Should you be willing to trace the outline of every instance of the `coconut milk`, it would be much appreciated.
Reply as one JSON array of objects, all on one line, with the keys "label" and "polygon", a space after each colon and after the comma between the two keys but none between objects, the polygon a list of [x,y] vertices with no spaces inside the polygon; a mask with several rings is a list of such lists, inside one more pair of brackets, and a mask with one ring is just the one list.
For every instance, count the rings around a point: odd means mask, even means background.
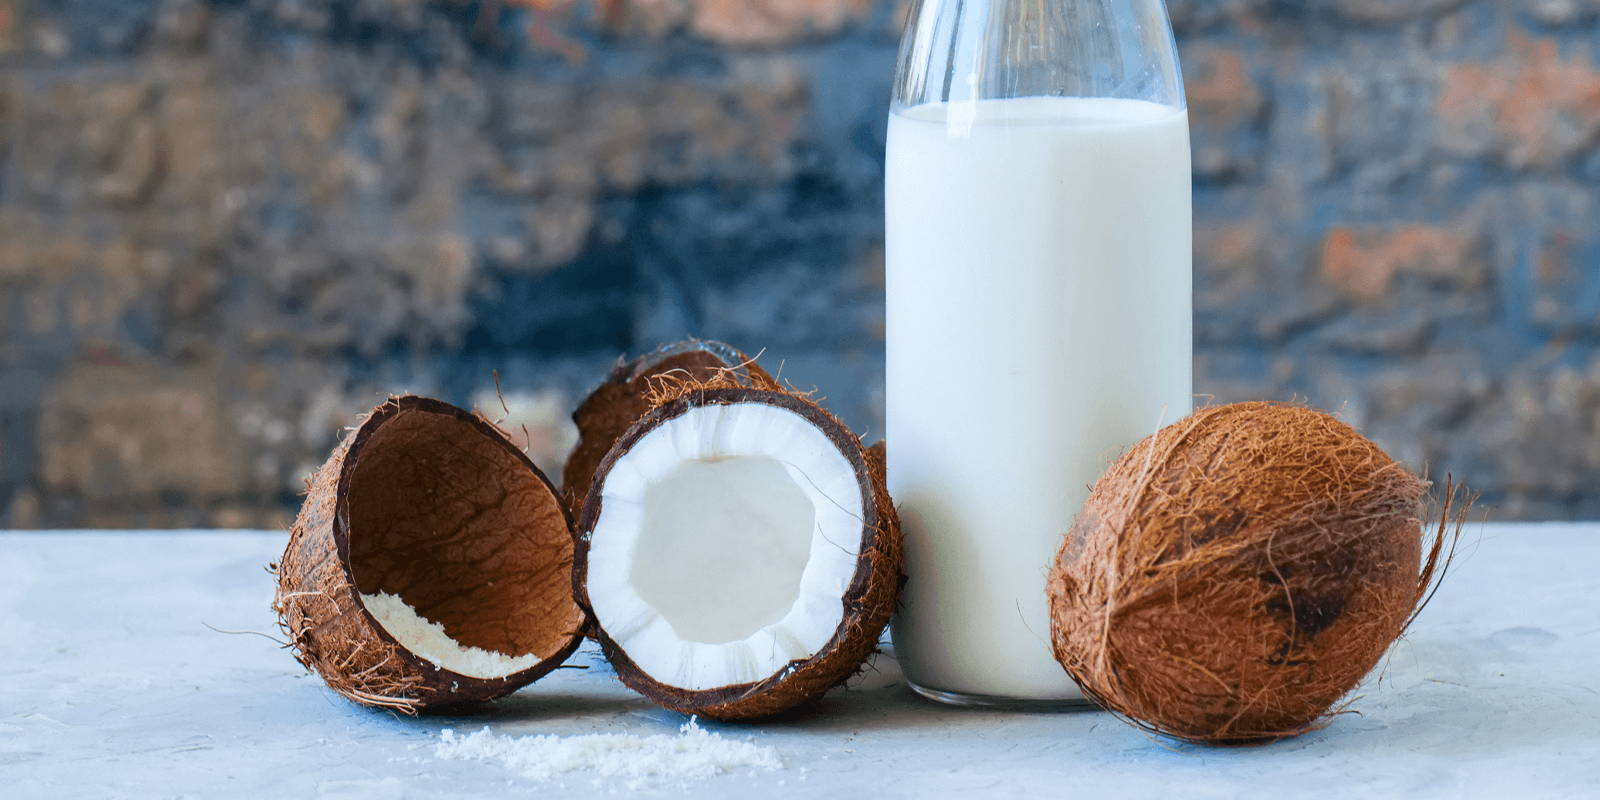
[{"label": "coconut milk", "polygon": [[1190,159],[1187,114],[1181,109],[1133,100],[1038,97],[924,105],[891,114],[887,152],[887,432],[890,486],[905,525],[908,584],[892,635],[908,679],[924,690],[992,698],[1068,701],[1081,695],[1051,654],[1045,592],[1046,570],[1094,480],[1120,450],[1191,411],[1192,312]]}]

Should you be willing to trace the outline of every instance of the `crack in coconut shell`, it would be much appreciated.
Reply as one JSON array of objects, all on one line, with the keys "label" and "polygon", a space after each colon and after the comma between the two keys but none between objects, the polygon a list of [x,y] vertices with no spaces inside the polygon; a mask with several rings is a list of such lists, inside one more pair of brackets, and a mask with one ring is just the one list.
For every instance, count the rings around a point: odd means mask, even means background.
[{"label": "crack in coconut shell", "polygon": [[619,361],[602,384],[592,391],[573,413],[572,418],[579,432],[579,440],[570,454],[563,470],[563,489],[574,517],[581,516],[582,506],[597,466],[626,431],[657,404],[651,398],[653,383],[662,376],[673,376],[686,381],[703,381],[722,374],[739,385],[777,388],[770,375],[742,352],[722,342],[691,339],[659,348],[630,362]]},{"label": "crack in coconut shell", "polygon": [[[458,709],[511,693],[556,668],[577,649],[586,618],[570,597],[571,519],[553,486],[504,432],[480,416],[436,400],[409,396],[390,399],[364,417],[313,476],[282,560],[275,567],[279,585],[273,605],[297,659],[335,691],[357,703],[407,713]],[[472,677],[443,668],[411,652],[366,609],[360,596],[382,591],[399,595],[420,614],[443,625],[456,642],[488,650],[541,656],[534,666],[502,677]]]},{"label": "crack in coconut shell", "polygon": [[1453,483],[1447,485],[1438,526],[1425,553],[1420,512],[1427,485],[1346,424],[1325,413],[1293,405],[1245,403],[1202,410],[1138,443],[1101,476],[1058,554],[1049,582],[1054,654],[1088,696],[1125,720],[1149,731],[1196,743],[1232,745],[1273,741],[1323,727],[1347,707],[1335,705],[1359,683],[1416,616],[1445,572],[1464,518]]},{"label": "crack in coconut shell", "polygon": [[[599,466],[580,521],[573,590],[594,624],[592,633],[623,682],[655,703],[675,711],[728,721],[749,720],[773,716],[815,699],[856,674],[874,651],[896,605],[901,582],[901,535],[898,517],[886,488],[883,447],[867,448],[836,418],[801,394],[777,389],[770,378],[763,381],[774,388],[749,388],[746,377],[721,369],[702,380],[678,377],[654,381],[651,396],[657,406],[628,430]],[[852,467],[862,502],[860,549],[848,587],[841,597],[842,619],[826,643],[806,657],[792,660],[759,680],[704,689],[690,689],[665,683],[643,669],[602,626],[589,593],[591,538],[604,512],[605,481],[613,469],[646,435],[690,412],[712,406],[765,405],[792,412],[820,430]]]}]

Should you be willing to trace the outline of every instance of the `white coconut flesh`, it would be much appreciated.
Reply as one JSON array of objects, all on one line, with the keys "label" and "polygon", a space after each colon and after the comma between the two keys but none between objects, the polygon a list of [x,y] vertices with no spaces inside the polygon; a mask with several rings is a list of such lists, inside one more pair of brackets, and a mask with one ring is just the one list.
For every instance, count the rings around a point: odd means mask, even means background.
[{"label": "white coconut flesh", "polygon": [[865,502],[852,464],[822,430],[796,412],[762,403],[751,402],[695,407],[649,431],[616,460],[603,479],[600,511],[590,533],[586,590],[598,624],[637,667],[661,684],[696,691],[760,681],[820,651],[833,637],[844,618],[843,598],[855,574],[860,553]]},{"label": "white coconut flesh", "polygon": [[535,666],[541,661],[536,654],[515,656],[462,644],[448,635],[443,625],[423,617],[400,597],[386,592],[361,595],[363,605],[379,624],[408,652],[440,668],[473,678],[502,678]]}]

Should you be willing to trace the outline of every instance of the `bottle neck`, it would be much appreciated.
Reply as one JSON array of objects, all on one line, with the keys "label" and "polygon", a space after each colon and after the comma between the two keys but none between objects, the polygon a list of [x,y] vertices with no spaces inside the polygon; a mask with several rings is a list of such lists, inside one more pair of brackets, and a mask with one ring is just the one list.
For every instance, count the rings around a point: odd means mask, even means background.
[{"label": "bottle neck", "polygon": [[902,41],[894,92],[894,106],[897,110],[918,105],[1041,96],[1130,99],[1183,108],[1185,104],[1181,74],[1168,15],[1162,0],[921,0],[912,7]]}]

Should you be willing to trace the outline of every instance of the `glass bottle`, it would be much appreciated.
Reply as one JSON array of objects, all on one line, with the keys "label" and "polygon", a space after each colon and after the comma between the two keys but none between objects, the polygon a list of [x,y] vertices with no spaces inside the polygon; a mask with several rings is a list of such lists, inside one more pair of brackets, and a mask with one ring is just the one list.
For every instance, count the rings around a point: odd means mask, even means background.
[{"label": "glass bottle", "polygon": [[1051,655],[1045,575],[1091,484],[1121,450],[1192,410],[1192,222],[1188,115],[1170,21],[1162,0],[921,0],[913,5],[901,46],[887,144],[887,432],[890,486],[905,524],[908,583],[892,637],[907,678],[923,696],[960,704],[1038,707],[1086,705],[1076,686]]}]

